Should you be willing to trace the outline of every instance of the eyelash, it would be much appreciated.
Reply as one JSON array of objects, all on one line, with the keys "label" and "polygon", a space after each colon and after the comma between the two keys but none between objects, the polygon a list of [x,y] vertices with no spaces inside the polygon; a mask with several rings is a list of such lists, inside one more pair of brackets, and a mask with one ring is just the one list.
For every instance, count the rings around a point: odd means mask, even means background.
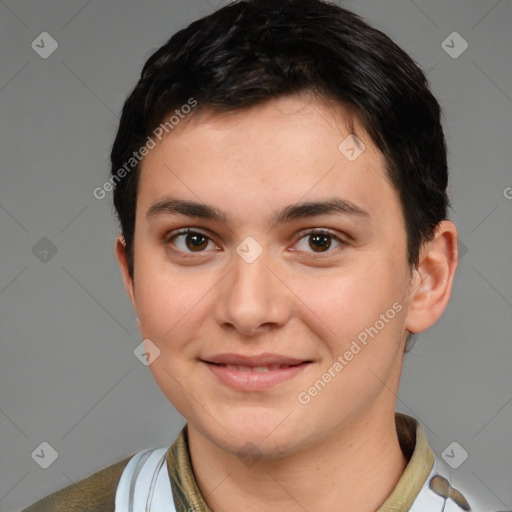
[{"label": "eyelash", "polygon": [[[328,236],[340,245],[332,250],[330,246],[325,252],[305,251],[306,253],[316,255],[332,254],[336,249],[340,249],[348,245],[348,242],[330,231],[326,229],[314,228],[303,232],[295,243],[295,245],[304,238],[315,235],[323,235]],[[209,236],[202,232],[191,228],[186,228],[175,233],[166,239],[166,243],[171,244],[179,237],[184,235],[195,234],[203,236],[210,242],[214,242]],[[186,257],[193,257],[205,253],[206,251],[189,252],[178,249],[172,249]],[[295,250],[292,252],[301,252]]]}]

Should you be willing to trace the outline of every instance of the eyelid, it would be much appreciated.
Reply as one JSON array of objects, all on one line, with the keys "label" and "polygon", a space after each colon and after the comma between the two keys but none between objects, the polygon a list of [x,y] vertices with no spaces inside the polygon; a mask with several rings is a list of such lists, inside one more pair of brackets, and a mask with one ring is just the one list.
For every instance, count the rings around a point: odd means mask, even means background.
[{"label": "eyelid", "polygon": [[179,235],[192,233],[197,234],[195,233],[200,234],[211,239],[210,235],[199,228],[189,227],[185,227],[187,228],[182,228],[170,231],[170,232],[165,233],[164,238],[167,242],[171,240]]}]

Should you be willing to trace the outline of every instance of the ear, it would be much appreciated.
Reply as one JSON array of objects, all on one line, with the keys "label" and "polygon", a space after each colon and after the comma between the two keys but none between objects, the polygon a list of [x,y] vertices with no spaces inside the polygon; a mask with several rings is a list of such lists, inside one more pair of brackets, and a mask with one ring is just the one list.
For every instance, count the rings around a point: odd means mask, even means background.
[{"label": "ear", "polygon": [[413,333],[421,332],[429,328],[440,318],[446,307],[450,298],[453,281],[458,262],[457,230],[453,222],[445,220],[437,225],[434,238],[422,246],[420,253],[419,263],[413,271],[408,311],[406,319],[406,329]]},{"label": "ear", "polygon": [[130,299],[133,309],[137,314],[137,308],[135,299],[134,288],[134,283],[133,279],[130,274],[128,262],[126,252],[126,244],[123,235],[119,235],[116,239],[115,244],[115,252],[116,256],[122,275],[124,283],[125,289]]}]

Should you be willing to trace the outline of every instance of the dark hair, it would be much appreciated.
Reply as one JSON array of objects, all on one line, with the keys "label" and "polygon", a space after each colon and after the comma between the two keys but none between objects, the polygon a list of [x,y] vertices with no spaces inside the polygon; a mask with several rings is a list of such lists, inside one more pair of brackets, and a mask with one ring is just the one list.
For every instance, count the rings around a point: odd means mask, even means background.
[{"label": "dark hair", "polygon": [[[364,22],[359,16],[332,3],[316,0],[239,0],[197,21],[177,33],[148,59],[143,68],[140,79],[124,105],[119,128],[111,153],[111,181],[115,182],[114,203],[124,236],[130,271],[133,275],[133,249],[139,166],[133,156],[146,144],[167,116],[195,102],[198,106],[189,115],[207,108],[219,113],[244,109],[284,95],[311,93],[346,107],[358,120],[385,157],[389,178],[399,193],[406,226],[408,263],[417,264],[421,243],[432,239],[437,224],[446,218],[448,204],[446,147],[440,119],[440,106],[430,91],[426,77],[413,60],[388,37]],[[125,166],[130,160],[133,168],[130,173]],[[171,123],[167,122],[166,132],[172,129]]]}]

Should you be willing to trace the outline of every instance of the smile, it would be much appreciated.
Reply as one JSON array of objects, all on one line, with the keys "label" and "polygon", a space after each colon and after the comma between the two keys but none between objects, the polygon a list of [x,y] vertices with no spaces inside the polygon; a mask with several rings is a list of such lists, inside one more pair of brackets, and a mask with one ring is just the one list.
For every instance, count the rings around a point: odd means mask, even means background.
[{"label": "smile", "polygon": [[289,368],[296,365],[281,365],[275,364],[267,366],[254,366],[256,367],[237,365],[228,365],[230,364],[224,366],[228,369],[246,372],[252,372],[250,371],[259,372],[265,372],[279,370],[285,368]]},{"label": "smile", "polygon": [[290,380],[304,371],[312,362],[277,356],[267,355],[251,358],[229,354],[209,358],[201,361],[221,383],[231,388],[242,391],[258,391],[268,389]]}]

